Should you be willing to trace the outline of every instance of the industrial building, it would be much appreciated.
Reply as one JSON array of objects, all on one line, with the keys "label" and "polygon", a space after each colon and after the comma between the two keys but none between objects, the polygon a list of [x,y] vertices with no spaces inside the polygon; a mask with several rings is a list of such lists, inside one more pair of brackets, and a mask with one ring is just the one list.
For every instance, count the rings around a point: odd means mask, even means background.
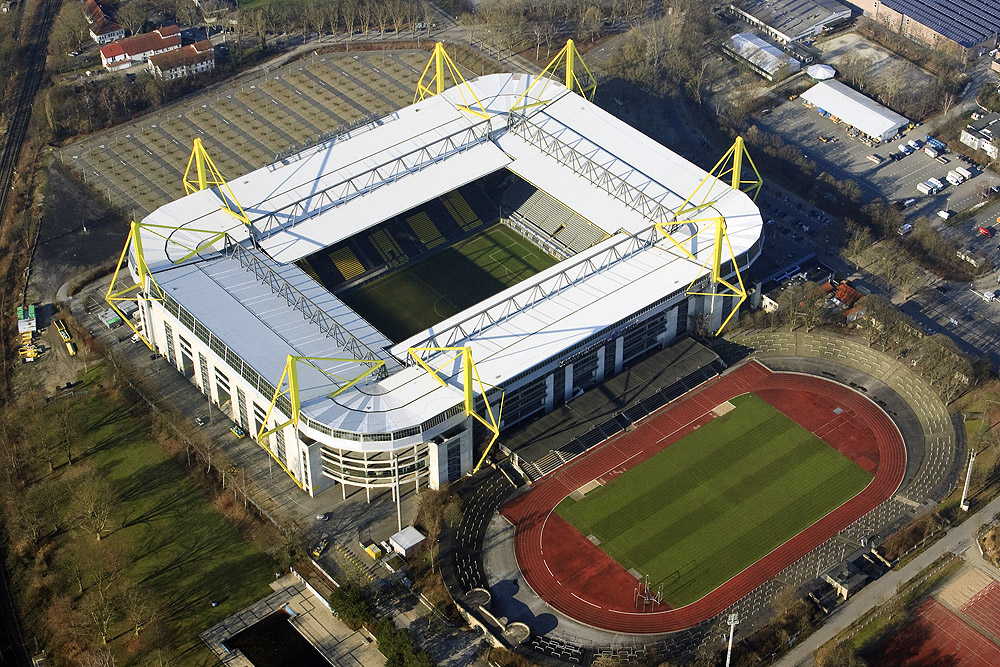
[{"label": "industrial building", "polygon": [[992,160],[1000,159],[1000,113],[992,112],[984,114],[976,114],[980,117],[971,121],[961,133],[959,141],[978,151],[982,151]]},{"label": "industrial building", "polygon": [[943,50],[964,61],[980,57],[986,52],[996,47],[1000,28],[1000,0],[848,0],[863,11],[867,16],[891,29],[929,47]]},{"label": "industrial building", "polygon": [[800,96],[805,103],[816,108],[819,113],[856,129],[873,142],[877,143],[890,140],[899,134],[909,123],[908,119],[894,112],[862,94],[835,80],[827,80],[817,83]]},{"label": "industrial building", "polygon": [[851,19],[851,9],[835,0],[741,0],[730,4],[729,12],[757,28],[773,39],[786,44],[808,39]]},{"label": "industrial building", "polygon": [[776,46],[751,33],[738,33],[722,44],[723,51],[745,66],[769,81],[779,81],[800,69],[801,65],[799,61],[786,53]]},{"label": "industrial building", "polygon": [[[761,186],[739,140],[713,176],[573,92],[586,90],[569,43],[565,85],[549,75],[492,74],[444,87],[447,58],[439,44],[429,68],[435,81],[421,85],[418,102],[225,183],[196,139],[186,197],[166,204],[133,226],[123,258],[136,285],[124,287],[114,278],[108,301],[138,300],[143,338],[260,443],[306,493],[314,495],[336,485],[366,489],[438,488],[477,468],[473,442],[492,445],[502,430],[553,409],[698,326],[716,332],[728,322],[747,295],[739,274],[761,254],[762,220],[747,190]],[[442,249],[474,232],[474,221],[491,216],[555,264],[448,316],[430,315],[433,325],[402,338],[389,336],[370,322],[369,313],[345,304],[342,288],[398,274],[419,259],[437,272],[455,268],[435,261]],[[324,267],[344,275],[341,288],[331,289],[320,275]]]}]

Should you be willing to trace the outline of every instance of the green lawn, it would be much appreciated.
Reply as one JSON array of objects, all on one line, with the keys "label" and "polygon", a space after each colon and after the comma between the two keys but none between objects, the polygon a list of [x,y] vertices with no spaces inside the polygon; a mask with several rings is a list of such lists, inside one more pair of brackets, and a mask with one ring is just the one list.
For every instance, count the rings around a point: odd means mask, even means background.
[{"label": "green lawn", "polygon": [[600,541],[600,547],[624,566],[649,576],[654,591],[662,583],[665,603],[675,608],[696,601],[862,490],[873,476],[756,396],[750,393],[732,400],[738,408],[714,420],[608,484],[589,493],[581,500],[563,499],[556,511],[585,535],[595,535]]},{"label": "green lawn", "polygon": [[[120,581],[134,582],[157,599],[155,623],[163,626],[162,650],[178,659],[170,664],[196,666],[217,664],[217,660],[198,638],[197,634],[271,592],[269,585],[274,569],[271,559],[243,538],[239,531],[220,513],[206,495],[188,479],[183,468],[152,438],[147,427],[132,416],[133,407],[103,391],[73,402],[70,415],[83,429],[72,466],[63,465],[52,474],[69,482],[82,471],[91,469],[108,481],[121,502],[109,527],[112,532],[98,543],[93,534],[82,530],[67,531],[58,537],[55,547],[64,554],[116,553],[128,560]],[[121,657],[129,651],[124,646],[130,635],[125,618],[115,621],[111,647]],[[89,585],[85,595],[94,595]],[[71,586],[65,591],[76,594]]]},{"label": "green lawn", "polygon": [[445,248],[376,280],[342,292],[340,298],[391,340],[399,342],[555,264],[556,260],[500,223],[456,244]]}]

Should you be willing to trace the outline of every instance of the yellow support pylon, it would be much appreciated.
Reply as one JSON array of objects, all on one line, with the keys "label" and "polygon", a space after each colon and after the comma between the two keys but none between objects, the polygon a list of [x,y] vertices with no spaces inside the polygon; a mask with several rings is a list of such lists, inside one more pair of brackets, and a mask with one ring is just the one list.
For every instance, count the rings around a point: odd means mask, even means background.
[{"label": "yellow support pylon", "polygon": [[[105,300],[130,328],[137,334],[144,344],[152,350],[154,346],[147,338],[120,309],[116,302],[128,300],[163,301],[163,292],[154,279],[144,257],[141,234],[145,230],[190,252],[173,263],[184,262],[226,236],[224,231],[174,227],[166,225],[149,224],[132,221],[122,253],[121,253],[106,294]],[[194,247],[187,246],[168,234],[157,231],[162,229],[171,232],[182,229],[186,232],[204,233],[209,235],[208,239]],[[134,247],[135,265],[138,280],[135,284],[122,287],[119,283],[119,277],[127,262],[130,247]]]},{"label": "yellow support pylon", "polygon": [[[461,356],[461,379],[464,396],[464,408],[467,416],[472,416],[490,431],[493,435],[479,461],[470,474],[475,474],[481,467],[493,445],[499,436],[505,392],[497,386],[482,382],[472,356],[471,346],[460,347],[423,347],[409,348],[408,353],[421,367],[429,373],[443,386],[448,386],[439,373],[446,367]],[[449,357],[436,370],[420,357],[420,352],[455,352],[456,354]],[[486,385],[501,391],[500,404],[495,415],[486,394]],[[474,409],[474,388],[477,383],[484,403],[488,419],[481,416]]]},{"label": "yellow support pylon", "polygon": [[[330,378],[343,383],[326,397],[333,398],[386,364],[383,360],[366,360],[296,356],[288,355],[285,367],[265,416],[262,426],[256,437],[258,443],[278,464],[301,489],[303,485],[267,445],[266,437],[290,425],[298,427],[301,407],[299,390],[297,363],[306,363]],[[312,361],[356,362],[370,365],[366,371],[351,379],[346,379],[317,367]],[[283,395],[288,395],[292,413],[287,421],[276,425],[272,429],[267,429],[267,424],[278,400]],[[287,382],[287,389],[281,389]]]},{"label": "yellow support pylon", "polygon": [[[288,355],[285,368],[277,386],[260,431],[256,437],[260,440],[289,425],[298,425],[301,406],[299,393],[298,372],[297,364],[306,363],[313,368],[339,383],[338,388],[326,396],[331,399],[385,365],[384,360],[370,360],[335,358],[294,356]],[[324,370],[311,363],[315,361],[326,361],[367,364],[369,368],[353,378],[343,378],[333,373]],[[277,425],[273,429],[266,430],[266,425],[278,399],[283,395],[288,395],[292,413],[287,421]],[[287,379],[288,389],[282,389]]]},{"label": "yellow support pylon", "polygon": [[[442,43],[437,42],[429,60],[418,81],[413,103],[443,92],[446,88],[446,74],[450,73],[452,79],[458,89],[464,103],[456,107],[485,119],[489,118],[482,103],[475,94],[471,87],[461,74],[454,62],[446,52]],[[475,103],[478,108],[474,109],[466,95],[466,91]],[[425,80],[433,65],[434,73],[430,80]]]},{"label": "yellow support pylon", "polygon": [[[597,83],[595,78],[581,57],[572,39],[568,39],[566,44],[539,75],[532,82],[511,107],[512,112],[546,104],[552,100],[548,99],[542,99],[549,82],[554,79],[556,73],[560,67],[565,67],[564,85],[568,90],[575,91],[588,100],[592,100],[596,91]],[[521,104],[539,81],[543,81],[542,88],[538,95],[539,101]],[[583,80],[578,76],[577,63],[581,66],[586,76]]]},{"label": "yellow support pylon", "polygon": [[[225,211],[245,224],[250,225],[249,220],[245,212],[205,149],[200,138],[196,137],[193,142],[193,148],[183,176],[183,183],[186,195],[213,187],[217,187],[222,201],[221,209]],[[195,181],[191,176],[192,166],[195,172]]]},{"label": "yellow support pylon", "polygon": [[[656,223],[655,227],[661,233],[690,260],[697,263],[697,258],[683,245],[674,239],[670,231],[681,224],[695,224],[699,230],[689,238],[696,238],[708,226],[702,227],[703,222],[714,226],[714,243],[711,255],[700,266],[699,270],[687,288],[687,295],[738,299],[736,303],[715,334],[719,335],[746,300],[748,296],[727,231],[725,218],[721,216],[698,219],[680,220],[678,216],[711,207],[718,199],[708,200],[714,191],[713,184],[724,179],[728,180],[727,186],[745,192],[755,200],[763,185],[763,180],[747,151],[742,137],[737,137],[733,145],[699,184],[676,212],[672,223]],[[710,264],[712,284],[720,285],[728,291],[699,292],[691,290],[703,271]],[[722,267],[724,252],[731,259],[736,278],[736,285],[722,277]],[[756,178],[751,180],[743,178],[743,161],[744,157],[750,165]],[[706,183],[712,184],[706,190],[701,202],[691,206],[692,200]]]}]

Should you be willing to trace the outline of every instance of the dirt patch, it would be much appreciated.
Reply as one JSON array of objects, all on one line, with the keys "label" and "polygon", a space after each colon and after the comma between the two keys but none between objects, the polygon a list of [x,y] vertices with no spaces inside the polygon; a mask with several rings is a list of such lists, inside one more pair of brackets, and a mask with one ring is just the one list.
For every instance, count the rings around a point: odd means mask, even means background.
[{"label": "dirt patch", "polygon": [[121,251],[128,232],[128,220],[109,206],[105,198],[98,195],[57,161],[50,165],[44,196],[45,201],[37,247],[32,264],[28,295],[28,302],[47,303],[55,299],[58,288],[72,276],[85,272],[108,262]]},{"label": "dirt patch", "polygon": [[[907,78],[906,87],[919,90],[933,83],[933,76],[919,67],[909,62],[878,44],[857,33],[844,33],[817,45],[823,55],[823,61],[837,68],[845,59],[854,58],[868,62],[867,78],[876,90],[885,85],[887,77],[895,77],[903,73]],[[896,62],[909,65],[905,68],[891,67]]]},{"label": "dirt patch", "polygon": [[722,416],[735,409],[736,406],[729,401],[727,401],[715,407],[712,411],[715,416]]},{"label": "dirt patch", "polygon": [[949,582],[937,595],[938,599],[955,608],[961,607],[994,580],[979,568],[971,568],[963,574]]}]

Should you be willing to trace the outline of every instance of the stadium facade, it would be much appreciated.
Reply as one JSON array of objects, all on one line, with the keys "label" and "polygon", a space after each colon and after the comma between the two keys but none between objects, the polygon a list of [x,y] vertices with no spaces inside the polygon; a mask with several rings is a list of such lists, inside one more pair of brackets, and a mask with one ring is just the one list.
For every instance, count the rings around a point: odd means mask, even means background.
[{"label": "stadium facade", "polygon": [[[303,490],[314,496],[336,484],[367,489],[440,487],[474,468],[474,433],[488,410],[502,430],[549,411],[697,326],[717,331],[733,307],[733,299],[695,295],[716,292],[711,263],[716,246],[729,248],[717,275],[731,278],[760,255],[762,223],[751,197],[706,172],[554,81],[516,74],[497,74],[476,78],[219,186],[201,190],[162,206],[134,227],[124,256],[138,292],[143,334],[151,345],[266,448]],[[372,230],[385,221],[482,178],[509,174],[531,192],[499,212],[498,219],[559,262],[401,341],[392,341],[304,269],[303,259]],[[546,217],[558,207],[569,213],[555,230]],[[388,248],[381,272],[405,262]],[[699,222],[711,217],[725,222],[725,230]]]}]

